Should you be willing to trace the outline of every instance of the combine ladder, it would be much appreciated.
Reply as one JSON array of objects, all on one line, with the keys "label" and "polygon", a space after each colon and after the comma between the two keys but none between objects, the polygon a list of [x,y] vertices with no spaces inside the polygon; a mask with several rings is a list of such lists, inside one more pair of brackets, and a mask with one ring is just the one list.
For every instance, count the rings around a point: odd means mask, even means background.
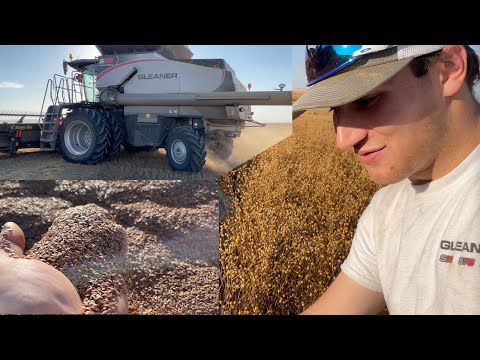
[{"label": "combine ladder", "polygon": [[42,107],[40,114],[43,114],[43,110],[47,94],[49,92],[51,104],[48,108],[45,116],[40,115],[39,120],[39,124],[41,128],[40,148],[44,151],[52,151],[56,150],[56,143],[59,126],[64,105],[69,104],[77,100],[77,94],[82,95],[75,88],[73,81],[66,77],[61,75],[55,74],[53,79],[49,79],[46,87]]},{"label": "combine ladder", "polygon": [[61,106],[57,105],[52,105],[48,107],[47,112],[43,120],[43,124],[41,134],[40,142],[40,146],[41,150],[46,151],[54,151],[56,148],[56,142],[61,112]]},{"label": "combine ladder", "polygon": [[43,114],[43,109],[45,105],[45,100],[49,91],[51,104],[48,108],[45,116],[40,115],[38,122],[42,131],[40,139],[40,149],[44,151],[52,151],[56,150],[57,144],[58,127],[59,127],[63,109],[68,108],[73,104],[78,104],[84,102],[84,85],[76,85],[74,79],[78,77],[79,72],[72,72],[71,78],[57,74],[53,75],[53,79],[49,79],[45,88],[45,93],[43,97],[42,109],[40,110],[40,114]]}]

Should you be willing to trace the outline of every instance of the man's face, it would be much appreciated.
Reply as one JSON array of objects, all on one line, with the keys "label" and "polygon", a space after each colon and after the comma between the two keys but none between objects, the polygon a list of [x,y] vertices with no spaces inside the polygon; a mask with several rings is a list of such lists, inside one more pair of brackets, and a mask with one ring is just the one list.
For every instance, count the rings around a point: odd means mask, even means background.
[{"label": "man's face", "polygon": [[383,185],[391,184],[408,178],[415,184],[431,181],[432,171],[447,131],[447,123],[445,113],[445,104],[438,76],[434,65],[427,75],[421,78],[416,78],[408,66],[393,78],[364,97],[354,102],[334,108],[334,119],[337,146],[343,150],[352,147],[374,181]]}]

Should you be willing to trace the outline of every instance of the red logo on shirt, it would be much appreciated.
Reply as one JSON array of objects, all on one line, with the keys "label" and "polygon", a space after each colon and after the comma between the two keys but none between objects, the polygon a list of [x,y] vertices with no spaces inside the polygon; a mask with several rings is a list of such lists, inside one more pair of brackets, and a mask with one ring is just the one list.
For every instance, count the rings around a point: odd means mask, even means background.
[{"label": "red logo on shirt", "polygon": [[448,263],[452,263],[453,262],[453,258],[455,258],[451,255],[448,255],[442,254],[440,257],[439,261],[442,262]]},{"label": "red logo on shirt", "polygon": [[461,265],[474,266],[475,262],[475,260],[474,258],[470,258],[460,257],[458,261],[458,264]]}]

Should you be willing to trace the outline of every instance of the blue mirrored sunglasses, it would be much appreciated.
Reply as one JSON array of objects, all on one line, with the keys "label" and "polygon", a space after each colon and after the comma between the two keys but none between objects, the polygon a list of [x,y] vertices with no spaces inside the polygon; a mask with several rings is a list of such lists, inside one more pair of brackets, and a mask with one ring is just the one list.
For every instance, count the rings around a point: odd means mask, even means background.
[{"label": "blue mirrored sunglasses", "polygon": [[305,64],[307,82],[307,86],[310,86],[336,73],[355,62],[362,55],[387,49],[397,45],[306,45]]}]

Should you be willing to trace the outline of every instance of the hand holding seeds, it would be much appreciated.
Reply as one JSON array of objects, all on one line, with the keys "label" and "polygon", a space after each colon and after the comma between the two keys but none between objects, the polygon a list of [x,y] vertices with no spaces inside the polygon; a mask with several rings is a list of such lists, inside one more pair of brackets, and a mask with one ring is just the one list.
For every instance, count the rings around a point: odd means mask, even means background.
[{"label": "hand holding seeds", "polygon": [[56,218],[47,232],[40,241],[35,244],[29,252],[28,257],[37,259],[53,266],[64,274],[73,284],[79,293],[83,303],[84,314],[105,314],[128,313],[128,301],[126,284],[124,279],[125,265],[125,257],[127,249],[127,238],[125,230],[113,220],[108,211],[94,204],[88,204],[67,209]]},{"label": "hand holding seeds", "polygon": [[0,314],[80,314],[82,310],[82,305],[80,297],[72,283],[58,270],[38,260],[22,258],[25,245],[25,238],[23,232],[18,225],[12,222],[8,222],[2,228],[0,235]]}]

